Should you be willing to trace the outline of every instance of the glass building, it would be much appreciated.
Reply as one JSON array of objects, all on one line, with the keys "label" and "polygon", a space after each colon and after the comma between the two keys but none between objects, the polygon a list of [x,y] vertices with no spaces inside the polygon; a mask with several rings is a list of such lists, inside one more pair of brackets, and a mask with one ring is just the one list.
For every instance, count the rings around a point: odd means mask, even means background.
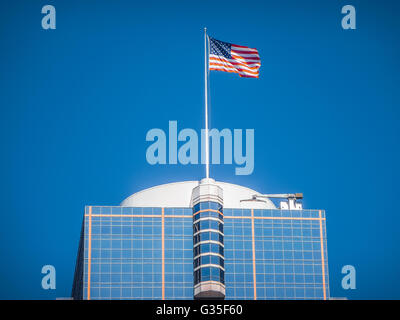
[{"label": "glass building", "polygon": [[207,179],[200,181],[188,181],[157,186],[137,193],[124,200],[120,206],[87,206],[85,210],[72,292],[73,299],[245,299],[329,299],[329,286],[325,212],[321,210],[305,210],[296,200],[294,195],[277,195],[285,199],[277,208],[269,196],[241,186]]}]

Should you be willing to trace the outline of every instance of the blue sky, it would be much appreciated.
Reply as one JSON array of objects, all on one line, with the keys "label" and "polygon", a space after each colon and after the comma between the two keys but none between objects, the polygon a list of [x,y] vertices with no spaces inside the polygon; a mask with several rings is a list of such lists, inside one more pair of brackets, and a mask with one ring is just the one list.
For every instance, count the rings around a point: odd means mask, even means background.
[{"label": "blue sky", "polygon": [[[243,79],[228,73],[212,72],[210,77],[211,97],[211,128],[255,128],[255,169],[251,176],[234,176],[234,165],[211,166],[211,176],[216,179],[248,186],[264,193],[303,192],[305,208],[326,209],[331,296],[359,299],[400,299],[400,243],[398,203],[400,170],[399,127],[400,21],[397,17],[400,5],[394,1],[147,1],[139,5],[132,1],[31,1],[4,1],[0,15],[0,144],[0,186],[2,229],[0,236],[0,299],[51,299],[70,295],[84,205],[117,205],[133,192],[162,183],[203,178],[204,168],[200,165],[175,165],[151,166],[146,161],[146,132],[153,128],[168,129],[168,120],[178,120],[178,128],[202,129],[204,120],[203,27],[207,27],[213,37],[225,41],[258,48],[262,63],[260,79]],[[46,264],[55,265],[57,272],[57,290],[47,292],[41,288],[41,267]],[[341,29],[341,7],[347,4],[355,5],[357,13],[357,30]],[[345,291],[341,287],[341,268],[349,263],[357,269],[357,289]],[[57,14],[57,30],[43,30],[41,9],[44,4],[54,4]]]}]

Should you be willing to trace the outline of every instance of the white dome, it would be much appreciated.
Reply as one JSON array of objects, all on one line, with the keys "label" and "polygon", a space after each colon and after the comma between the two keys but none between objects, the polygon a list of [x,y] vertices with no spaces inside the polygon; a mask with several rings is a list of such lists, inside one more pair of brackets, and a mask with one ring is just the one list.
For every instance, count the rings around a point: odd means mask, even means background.
[{"label": "white dome", "polygon": [[[195,187],[199,185],[199,181],[181,181],[183,182],[178,182],[160,185],[140,191],[126,198],[121,204],[121,206],[128,207],[183,207],[190,208],[191,204],[192,192]],[[223,196],[224,208],[242,208],[265,209],[277,209],[270,199],[257,200],[251,200],[254,195],[260,195],[260,193],[251,189],[239,185],[216,181],[215,184],[222,188],[223,192]]]}]

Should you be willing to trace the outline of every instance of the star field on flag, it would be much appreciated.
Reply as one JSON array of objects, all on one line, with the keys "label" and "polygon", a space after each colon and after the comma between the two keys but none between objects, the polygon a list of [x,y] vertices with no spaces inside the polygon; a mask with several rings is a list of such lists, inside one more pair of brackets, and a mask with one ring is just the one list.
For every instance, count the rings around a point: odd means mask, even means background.
[{"label": "star field on flag", "polygon": [[227,72],[238,73],[240,77],[245,77],[258,78],[259,74],[259,69],[261,65],[261,61],[257,49],[247,47],[233,44],[217,40],[209,36],[209,44],[210,48],[209,55],[209,70],[217,70]]}]

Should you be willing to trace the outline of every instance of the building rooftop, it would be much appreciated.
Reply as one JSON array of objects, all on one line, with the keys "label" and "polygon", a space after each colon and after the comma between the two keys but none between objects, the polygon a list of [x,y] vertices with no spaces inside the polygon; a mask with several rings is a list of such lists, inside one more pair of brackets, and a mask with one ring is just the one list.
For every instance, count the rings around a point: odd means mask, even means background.
[{"label": "building rooftop", "polygon": [[262,200],[258,199],[254,201],[253,196],[262,194],[249,188],[234,184],[224,182],[216,181],[212,179],[208,179],[208,181],[187,181],[177,182],[155,186],[135,193],[124,200],[120,206],[131,207],[191,207],[192,190],[201,183],[208,183],[215,184],[222,188],[223,192],[223,200],[225,208],[275,209],[276,207],[271,200],[267,198]]}]

